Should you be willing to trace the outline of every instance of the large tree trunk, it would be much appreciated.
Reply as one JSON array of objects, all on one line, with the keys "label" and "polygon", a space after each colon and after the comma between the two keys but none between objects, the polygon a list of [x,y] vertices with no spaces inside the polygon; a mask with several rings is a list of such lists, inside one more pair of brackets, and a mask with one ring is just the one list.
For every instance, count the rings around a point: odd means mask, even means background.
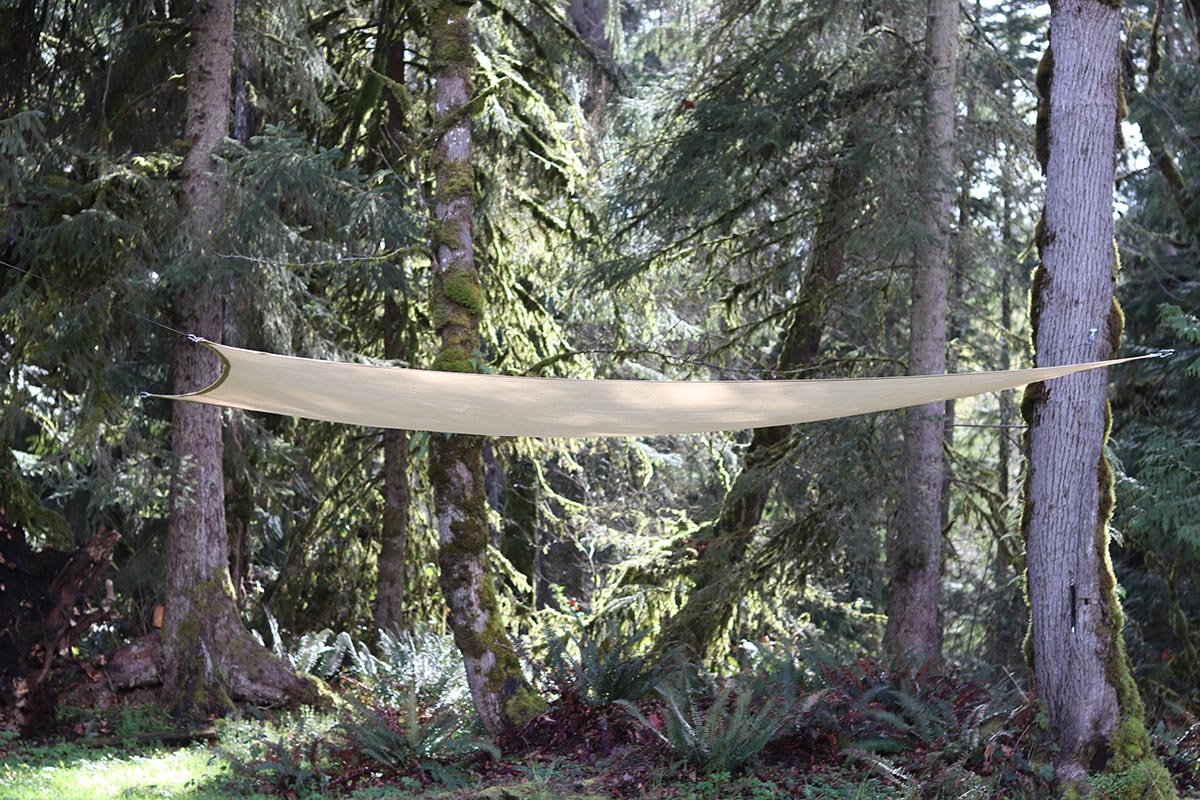
[{"label": "large tree trunk", "polygon": [[[909,367],[910,375],[945,373],[946,362],[947,297],[954,159],[958,0],[928,0],[926,48],[929,77],[924,109],[920,175],[923,222],[915,253]],[[945,471],[943,448],[945,404],[933,403],[908,410],[904,432],[905,480],[895,529],[889,540],[888,561],[890,580],[884,647],[891,657],[924,661],[940,659],[941,638],[938,609],[942,543],[942,497]]]},{"label": "large tree trunk", "polygon": [[[162,641],[163,699],[180,714],[221,713],[231,709],[233,697],[268,704],[318,701],[319,693],[315,682],[300,678],[256,643],[241,623],[229,570],[229,543],[226,527],[222,454],[222,413],[219,408],[187,403],[173,404],[172,445],[178,463],[172,482],[167,554],[166,597]],[[212,167],[212,155],[228,130],[233,39],[234,0],[213,0],[201,4],[192,35],[192,48],[189,61],[186,136],[192,147],[185,161],[186,235],[191,257],[200,271],[223,212],[223,178]],[[199,336],[218,340],[222,332],[222,300],[213,277],[205,274],[177,294],[177,324]],[[175,351],[175,389],[181,393],[208,386],[220,374],[217,356],[197,344],[181,340]]]},{"label": "large tree trunk", "polygon": [[[450,611],[450,626],[463,657],[474,706],[487,732],[495,734],[525,722],[545,705],[524,679],[516,651],[510,641],[496,602],[493,574],[487,558],[489,531],[480,439],[469,435],[434,435],[430,467],[439,537],[440,583]],[[484,299],[473,251],[474,180],[471,159],[471,117],[467,107],[472,99],[471,74],[473,59],[470,6],[449,0],[441,0],[431,10],[435,118],[442,132],[435,149],[436,195],[431,245],[435,256],[431,303],[434,326],[441,340],[433,369],[474,373],[482,361],[480,330]]]},{"label": "large tree trunk", "polygon": [[[1056,745],[1055,770],[1061,789],[1080,788],[1089,771],[1126,772],[1134,790],[1124,797],[1174,796],[1168,775],[1150,756],[1142,706],[1121,639],[1122,616],[1109,555],[1107,524],[1113,507],[1112,474],[1103,451],[1110,424],[1105,371],[1096,370],[1028,387],[1023,402],[1028,448],[1023,525],[1026,541],[1031,629],[1028,644],[1038,693],[1045,704]],[[1120,9],[1102,0],[1051,4],[1051,47],[1039,72],[1039,152],[1046,175],[1046,206],[1038,238],[1041,260],[1031,294],[1031,315],[1038,366],[1111,358],[1118,346],[1124,321],[1113,296],[1115,258],[1112,207],[1118,108]]]},{"label": "large tree trunk", "polygon": [[[691,576],[694,584],[682,609],[667,623],[663,640],[680,643],[702,656],[722,642],[722,635],[727,631],[742,592],[743,565],[766,506],[772,483],[771,473],[790,456],[790,427],[781,426],[754,429],[742,468],[726,495],[718,517],[703,542],[702,552]],[[859,215],[864,174],[856,152],[858,139],[851,131],[831,175],[827,193],[814,236],[815,247],[806,277],[798,292],[803,299],[792,312],[781,342],[776,371],[781,378],[795,377],[797,372],[812,363],[819,353],[829,302],[843,268],[849,236]]]}]

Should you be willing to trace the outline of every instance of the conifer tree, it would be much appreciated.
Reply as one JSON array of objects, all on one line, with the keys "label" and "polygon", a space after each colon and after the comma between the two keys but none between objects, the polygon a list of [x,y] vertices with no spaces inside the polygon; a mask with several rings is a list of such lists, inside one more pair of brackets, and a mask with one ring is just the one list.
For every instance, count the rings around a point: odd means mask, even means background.
[{"label": "conifer tree", "polygon": [[[177,461],[168,534],[166,598],[162,637],[163,698],[180,713],[222,713],[231,709],[233,698],[271,704],[312,703],[320,699],[316,684],[300,678],[255,641],[241,623],[229,570],[229,543],[226,525],[222,455],[222,412],[219,408],[180,402],[172,407],[172,445]],[[213,239],[222,224],[224,181],[212,157],[228,131],[235,0],[214,0],[201,4],[194,22],[188,72],[186,136],[191,145],[184,164],[186,261],[179,273],[186,285],[176,296],[176,324],[197,336],[219,340],[222,332],[223,300],[211,266]],[[217,358],[197,343],[181,339],[175,350],[176,391],[192,391],[210,384],[219,373]]]},{"label": "conifer tree", "polygon": [[1131,197],[1128,223],[1120,232],[1129,245],[1122,254],[1119,293],[1126,318],[1126,336],[1131,349],[1179,348],[1182,357],[1144,362],[1135,370],[1114,370],[1113,412],[1121,421],[1120,435],[1111,442],[1124,471],[1114,526],[1124,533],[1124,547],[1114,555],[1136,636],[1126,637],[1133,663],[1160,662],[1153,684],[1142,684],[1148,699],[1190,697],[1193,711],[1200,700],[1200,637],[1195,622],[1200,604],[1200,468],[1200,399],[1193,387],[1200,366],[1186,348],[1200,342],[1200,324],[1194,310],[1200,306],[1200,152],[1190,144],[1200,138],[1200,2],[1178,4],[1155,3],[1145,24],[1127,24],[1123,81],[1131,122],[1138,126],[1155,170],[1134,173],[1122,188]]},{"label": "conifer tree", "polygon": [[[1026,539],[1027,575],[1031,621],[1026,654],[1032,663],[1037,693],[1045,704],[1056,745],[1056,778],[1064,792],[1088,792],[1088,772],[1120,773],[1131,797],[1174,797],[1172,781],[1151,753],[1140,696],[1131,674],[1122,638],[1123,615],[1110,559],[1108,525],[1113,508],[1113,474],[1104,450],[1111,424],[1105,371],[1092,371],[1027,388],[1023,402],[1028,453],[1022,524]],[[1031,293],[1031,318],[1038,366],[1111,358],[1119,346],[1125,319],[1114,298],[1113,190],[1118,126],[1120,6],[1103,0],[1083,0],[1051,5],[1050,44],[1039,70],[1038,156],[1046,176],[1046,205],[1037,240],[1041,259]]]},{"label": "conifer tree", "polygon": [[[955,165],[955,100],[958,0],[928,0],[926,42],[928,84],[924,107],[920,183],[923,224],[914,258],[909,365],[909,375],[937,374],[945,371],[952,190],[951,176]],[[940,658],[941,637],[938,606],[942,557],[942,495],[945,471],[943,448],[945,405],[937,403],[909,409],[905,418],[905,475],[898,518],[888,549],[890,588],[884,644],[890,655],[923,661]]]}]

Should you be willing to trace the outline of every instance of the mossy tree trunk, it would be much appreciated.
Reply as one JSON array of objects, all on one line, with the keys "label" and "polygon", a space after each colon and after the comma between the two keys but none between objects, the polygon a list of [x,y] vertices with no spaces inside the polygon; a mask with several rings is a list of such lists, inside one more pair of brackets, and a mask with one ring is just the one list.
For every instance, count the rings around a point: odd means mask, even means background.
[{"label": "mossy tree trunk", "polygon": [[[909,366],[909,375],[945,373],[948,290],[955,153],[955,92],[957,65],[958,0],[929,0],[927,9],[926,52],[928,75],[923,114],[920,168],[922,225],[914,255]],[[888,543],[888,566],[890,579],[884,647],[890,657],[924,661],[940,659],[941,635],[938,609],[942,560],[942,498],[945,470],[943,443],[945,431],[945,404],[933,403],[909,409],[904,426],[904,481],[896,524]]]},{"label": "mossy tree trunk", "polygon": [[[435,512],[439,535],[440,584],[450,611],[450,626],[463,657],[474,706],[487,732],[495,734],[519,725],[540,711],[544,704],[523,678],[518,657],[501,619],[487,552],[489,536],[481,441],[478,437],[434,434],[429,475],[435,494]],[[452,0],[441,0],[431,7],[434,110],[440,133],[434,152],[436,187],[431,242],[434,258],[431,311],[440,346],[432,366],[436,370],[476,372],[482,362],[480,329],[485,302],[473,250],[474,189],[471,118],[473,50],[470,5]]]},{"label": "mossy tree trunk", "polygon": [[[722,643],[743,592],[742,569],[768,501],[774,472],[791,454],[791,427],[778,426],[754,429],[741,470],[725,496],[719,515],[702,542],[702,552],[692,573],[693,586],[683,607],[667,624],[662,640],[680,643],[702,657]],[[851,131],[844,144],[842,156],[834,165],[814,237],[813,256],[798,295],[802,298],[791,314],[780,344],[776,367],[779,378],[793,378],[818,357],[829,304],[844,265],[849,236],[859,216],[864,175],[857,136]]]},{"label": "mossy tree trunk", "polygon": [[[1028,454],[1023,515],[1031,625],[1028,642],[1037,690],[1046,707],[1057,750],[1055,757],[1056,777],[1064,793],[1088,793],[1088,772],[1124,773],[1122,797],[1173,797],[1170,778],[1151,756],[1141,704],[1121,638],[1122,616],[1109,554],[1108,523],[1113,507],[1112,474],[1103,450],[1110,426],[1106,371],[1095,370],[1027,388],[1024,399]],[[1104,0],[1051,3],[1051,48],[1039,72],[1039,157],[1046,175],[1046,205],[1038,237],[1041,260],[1031,293],[1031,319],[1038,366],[1111,358],[1119,345],[1124,320],[1114,300],[1113,192],[1118,118],[1120,7]]]},{"label": "mossy tree trunk", "polygon": [[[300,678],[260,646],[242,626],[229,569],[229,542],[226,526],[222,448],[222,411],[218,408],[189,403],[173,404],[172,445],[178,464],[172,481],[167,560],[165,613],[162,635],[163,699],[180,714],[225,713],[235,698],[275,705],[319,700],[318,684]],[[188,89],[186,135],[192,146],[185,161],[184,187],[188,257],[198,275],[176,294],[176,324],[200,337],[219,339],[222,332],[222,298],[214,278],[203,269],[223,212],[223,178],[213,167],[213,154],[228,130],[235,0],[213,0],[200,5],[193,29],[187,80]],[[192,391],[210,384],[220,372],[217,357],[206,348],[182,339],[175,350],[175,391]]]}]

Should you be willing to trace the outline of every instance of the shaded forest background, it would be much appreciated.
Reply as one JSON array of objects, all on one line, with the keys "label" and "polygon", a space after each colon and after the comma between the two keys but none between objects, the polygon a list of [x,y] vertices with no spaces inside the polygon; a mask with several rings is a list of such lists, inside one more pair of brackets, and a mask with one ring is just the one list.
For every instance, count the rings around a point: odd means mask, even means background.
[{"label": "shaded forest background", "polygon": [[[671,379],[850,377],[901,374],[908,368],[914,251],[929,234],[920,212],[925,3],[600,0],[482,0],[470,7],[471,101],[449,117],[435,106],[435,81],[456,56],[445,22],[468,7],[401,2],[243,2],[236,7],[228,133],[215,154],[224,177],[220,223],[197,242],[182,189],[192,4],[23,1],[0,5],[0,259],[34,274],[0,270],[0,394],[0,512],[38,547],[75,550],[101,529],[121,532],[112,554],[112,615],[73,645],[76,660],[112,653],[156,630],[156,608],[167,606],[172,407],[138,392],[171,392],[178,335],[180,298],[216,286],[223,343],[315,358],[553,377]],[[888,543],[904,513],[903,414],[882,414],[765,431],[614,440],[490,440],[479,443],[496,608],[519,652],[537,663],[563,630],[607,631],[651,652],[682,642],[711,670],[728,673],[768,643],[848,661],[882,652],[889,590]],[[1200,715],[1200,357],[1200,274],[1200,7],[1192,0],[1125,3],[1122,39],[1123,141],[1117,166],[1118,295],[1125,314],[1124,355],[1176,348],[1178,355],[1117,368],[1110,383],[1116,504],[1109,535],[1125,613],[1124,642],[1151,721]],[[430,460],[443,457],[437,433],[379,431],[228,410],[223,425],[223,485],[231,580],[241,618],[270,645],[328,629],[375,646],[380,630],[449,633]],[[954,168],[941,177],[952,196],[946,359],[949,372],[1032,366],[1028,303],[1043,199],[1034,125],[1048,13],[1039,3],[960,3]],[[1015,392],[947,404],[939,627],[941,658],[983,680],[1026,685],[1022,421]],[[438,251],[449,235],[437,208],[452,187],[469,195],[480,294],[438,277]],[[464,308],[480,319],[481,345],[465,366],[446,356],[446,318]],[[474,151],[465,172],[449,170],[440,137],[468,116]]]}]

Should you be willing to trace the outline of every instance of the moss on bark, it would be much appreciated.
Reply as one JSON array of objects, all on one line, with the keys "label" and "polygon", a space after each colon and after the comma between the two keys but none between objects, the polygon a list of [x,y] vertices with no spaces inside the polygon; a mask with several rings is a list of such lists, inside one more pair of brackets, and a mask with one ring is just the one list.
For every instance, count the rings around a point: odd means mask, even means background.
[{"label": "moss on bark", "polygon": [[469,314],[476,317],[482,317],[484,310],[484,297],[478,276],[470,271],[461,269],[451,271],[442,278],[442,288],[445,298],[461,307]]},{"label": "moss on bark", "polygon": [[452,68],[472,61],[472,36],[470,26],[461,24],[468,14],[473,3],[455,2],[443,2],[435,5],[433,13],[432,36],[432,68]]},{"label": "moss on bark", "polygon": [[494,578],[487,558],[488,534],[486,500],[482,490],[482,466],[478,438],[457,435],[441,437],[432,450],[430,479],[439,492],[437,497],[440,534],[439,563],[442,589],[450,608],[450,621],[456,644],[463,654],[477,711],[490,732],[495,733],[521,725],[545,709],[545,701],[525,683],[516,651],[509,640],[496,597]]},{"label": "moss on bark", "polygon": [[[1034,652],[1032,619],[1025,650],[1031,665],[1046,669],[1046,685],[1036,687],[1046,700],[1052,725],[1063,748],[1056,758],[1063,796],[1117,798],[1174,797],[1174,789],[1164,768],[1154,760],[1144,722],[1144,708],[1131,672],[1122,637],[1123,616],[1109,552],[1108,526],[1114,507],[1113,474],[1103,450],[1111,429],[1111,408],[1104,397],[1098,411],[1088,398],[1089,442],[1102,412],[1101,448],[1095,463],[1096,513],[1092,534],[1078,530],[1077,521],[1040,508],[1038,537],[1059,536],[1055,544],[1073,543],[1068,559],[1078,554],[1077,573],[1060,562],[1048,565],[1046,539],[1039,538],[1041,597],[1069,589],[1070,633],[1056,598],[1033,610],[1038,616],[1037,645],[1052,652]],[[1063,79],[1064,92],[1079,92],[1080,75],[1107,76],[1109,72],[1089,63],[1085,45],[1089,36],[1114,42],[1116,27],[1110,11],[1097,20],[1096,7],[1053,8],[1051,26],[1063,37],[1045,52],[1037,71],[1038,106],[1035,149],[1044,173],[1049,171],[1047,202],[1057,226],[1073,226],[1109,217],[1111,209],[1072,205],[1075,181],[1093,180],[1085,185],[1100,188],[1103,172],[1111,169],[1107,154],[1096,160],[1102,148],[1080,134],[1081,127],[1055,131],[1050,102],[1057,71],[1070,71]],[[1108,288],[1099,284],[1106,279],[1092,254],[1101,242],[1059,242],[1044,213],[1034,237],[1042,263],[1034,273],[1030,297],[1030,312],[1035,344],[1043,343],[1054,352],[1038,352],[1038,358],[1066,359],[1060,329],[1081,322],[1070,297],[1089,295],[1093,315],[1120,267],[1114,242]],[[1035,531],[1032,486],[1053,487],[1052,466],[1042,459],[1036,472],[1033,443],[1050,442],[1058,455],[1087,454],[1039,427],[1048,420],[1064,419],[1063,406],[1042,383],[1028,386],[1021,406],[1031,463],[1027,471],[1022,533],[1028,546]],[[1086,691],[1096,705],[1084,708],[1063,693],[1063,664],[1077,667],[1075,650],[1058,650],[1059,634],[1075,636],[1077,613],[1081,624],[1080,663],[1088,665]],[[1096,357],[1111,357],[1119,348],[1125,319],[1115,298],[1091,335]],[[1060,98],[1060,107],[1092,110],[1112,87],[1092,86],[1088,97],[1068,93]],[[1117,96],[1114,129],[1124,111],[1123,99]],[[1087,132],[1109,135],[1096,120]],[[1099,596],[1076,596],[1077,585]],[[1077,539],[1079,534],[1093,537],[1088,547]],[[1080,291],[1062,291],[1077,281]],[[1087,74],[1080,64],[1092,66],[1096,71]],[[1069,397],[1071,390],[1064,384],[1060,391]],[[1102,680],[1093,665],[1104,667]],[[1057,137],[1082,137],[1068,142]],[[1100,0],[1102,6],[1120,5]]]},{"label": "moss on bark", "polygon": [[478,372],[476,361],[471,354],[461,347],[452,345],[442,348],[436,355],[431,365],[431,369],[438,371],[443,371],[465,373],[473,373]]},{"label": "moss on bark", "polygon": [[1050,102],[1054,63],[1052,47],[1048,46],[1039,62],[1036,77],[1036,86],[1038,97],[1035,130],[1035,149],[1037,158],[1043,173],[1047,170],[1050,153]]},{"label": "moss on bark", "polygon": [[448,196],[458,196],[474,194],[474,173],[472,165],[459,162],[449,162],[441,165],[437,171],[439,183],[439,191]]},{"label": "moss on bark", "polygon": [[[1102,452],[1097,469],[1099,496],[1098,519],[1094,544],[1102,556],[1100,582],[1103,606],[1108,609],[1109,649],[1105,656],[1106,679],[1116,690],[1120,717],[1109,737],[1109,752],[1100,755],[1107,757],[1101,770],[1088,779],[1092,797],[1131,800],[1143,798],[1171,798],[1176,796],[1173,781],[1163,765],[1153,756],[1151,742],[1144,723],[1145,709],[1133,677],[1123,638],[1124,614],[1117,592],[1117,581],[1110,558],[1108,527],[1115,507],[1115,485],[1113,472],[1106,456]],[[1121,344],[1124,326],[1124,314],[1118,302],[1114,297],[1109,315],[1107,337],[1113,354]],[[1106,402],[1104,440],[1108,441],[1112,424],[1111,405]],[[1114,278],[1119,266],[1119,256],[1114,242]]]},{"label": "moss on bark", "polygon": [[[523,723],[545,706],[526,682],[498,606],[488,554],[489,533],[479,438],[456,435],[435,437],[431,446],[430,480],[434,490],[439,540],[440,584],[450,610],[450,625],[463,658],[475,707],[485,728],[494,735]],[[486,304],[474,258],[473,235],[474,194],[470,128],[472,35],[468,4],[451,0],[431,7],[435,122],[440,133],[433,160],[436,174],[435,223],[429,229],[435,260],[430,299],[433,319],[441,345],[431,367],[442,371],[477,372],[482,364],[480,327]]]}]

